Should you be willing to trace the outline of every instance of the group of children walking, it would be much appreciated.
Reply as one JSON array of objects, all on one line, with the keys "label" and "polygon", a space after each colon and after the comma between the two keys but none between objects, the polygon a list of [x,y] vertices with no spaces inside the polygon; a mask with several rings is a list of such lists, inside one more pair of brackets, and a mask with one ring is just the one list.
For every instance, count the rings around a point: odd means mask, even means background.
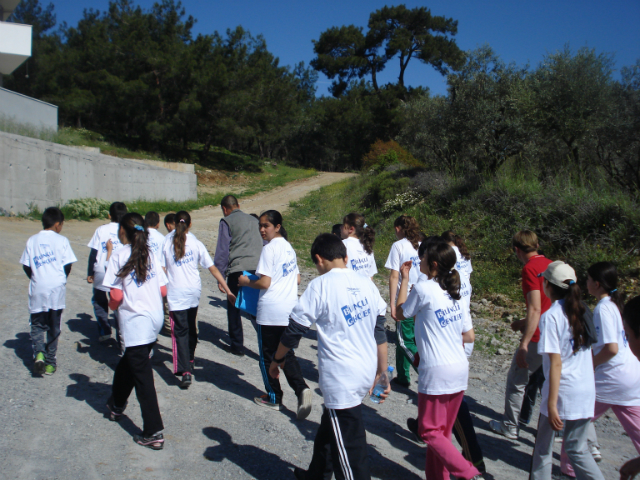
[{"label": "group of children walking", "polygon": [[[297,479],[321,479],[333,470],[337,478],[370,479],[370,472],[361,402],[387,368],[387,345],[384,325],[387,307],[372,279],[377,272],[373,250],[375,232],[360,214],[351,213],[329,234],[318,235],[311,248],[311,257],[319,274],[298,299],[299,273],[296,254],[289,243],[281,214],[272,209],[259,216],[259,228],[264,244],[254,276],[239,275],[238,286],[260,290],[255,322],[266,394],[255,398],[255,404],[280,411],[284,394],[279,381],[280,368],[298,399],[297,419],[305,419],[312,409],[312,396],[294,352],[301,338],[313,324],[317,329],[319,384],[325,401],[310,468],[294,470]],[[208,269],[232,303],[237,300],[203,244],[192,234],[190,213],[182,211],[164,218],[169,234],[164,238],[157,230],[160,220],[158,213],[128,213],[125,204],[117,202],[110,207],[110,223],[98,228],[91,240],[87,280],[93,287],[93,304],[101,343],[112,337],[109,308],[116,314],[114,327],[122,355],[115,370],[111,397],[107,401],[110,419],[116,421],[123,417],[129,396],[134,388],[142,411],[143,429],[133,440],[156,451],[164,447],[163,424],[157,400],[150,359],[156,338],[165,324],[164,297],[168,305],[174,372],[184,390],[191,386],[197,340],[197,315],[201,292],[200,267]],[[617,288],[617,273],[614,265],[603,261],[588,268],[587,289],[599,301],[590,320],[574,270],[562,261],[546,262],[538,275],[540,298],[548,299],[549,306],[540,318],[538,347],[545,379],[530,478],[550,479],[554,432],[563,430],[562,469],[580,479],[603,479],[592,452],[597,443],[593,422],[611,408],[640,453],[640,361],[640,322],[633,301],[624,310]],[[384,266],[389,270],[390,314],[397,323],[397,386],[409,388],[412,368],[418,370],[418,416],[406,424],[428,446],[425,469],[427,479],[448,479],[450,475],[467,480],[481,478],[485,467],[464,395],[468,385],[469,361],[475,338],[470,311],[471,259],[463,240],[452,232],[430,237],[423,235],[415,219],[404,214],[394,221],[396,239]],[[35,374],[53,374],[67,278],[76,259],[67,239],[60,235],[65,218],[59,209],[51,206],[42,214],[43,231],[30,238],[20,261],[30,281],[29,304]],[[620,470],[631,476],[637,464],[631,462]],[[452,432],[464,448],[461,454],[451,441]],[[514,237],[514,248],[522,245],[523,231]],[[390,391],[388,387],[379,399],[383,402]]]}]

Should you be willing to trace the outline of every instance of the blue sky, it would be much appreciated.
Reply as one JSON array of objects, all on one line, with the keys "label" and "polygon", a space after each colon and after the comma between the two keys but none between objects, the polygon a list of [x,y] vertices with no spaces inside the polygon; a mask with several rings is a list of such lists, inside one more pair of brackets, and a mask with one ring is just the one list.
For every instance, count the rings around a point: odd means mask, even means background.
[{"label": "blue sky", "polygon": [[[269,50],[279,57],[282,65],[293,65],[303,60],[307,65],[314,56],[311,40],[318,38],[321,32],[330,27],[352,24],[365,27],[371,12],[384,6],[405,3],[408,7],[425,6],[435,15],[442,15],[459,20],[458,33],[455,38],[460,48],[470,50],[487,43],[507,62],[536,66],[545,54],[561,50],[568,42],[573,50],[584,46],[615,54],[616,68],[633,64],[640,56],[640,0],[614,0],[607,2],[592,0],[540,0],[535,2],[519,0],[499,0],[488,2],[458,0],[423,2],[397,2],[373,0],[325,0],[321,1],[265,0],[242,0],[226,1],[182,0],[187,13],[197,19],[195,33],[223,32],[240,24],[254,35],[261,34],[265,37]],[[405,75],[405,84],[428,86],[433,94],[444,94],[446,90],[444,78],[431,68],[412,60]],[[58,23],[64,21],[75,26],[85,8],[105,10],[109,0],[68,0],[64,2],[54,2]],[[392,60],[379,78],[380,83],[395,82],[399,71],[397,61]],[[320,74],[317,94],[326,94],[331,81]],[[147,9],[153,4],[153,0],[138,0],[138,4]],[[48,0],[40,0],[46,5]]]}]

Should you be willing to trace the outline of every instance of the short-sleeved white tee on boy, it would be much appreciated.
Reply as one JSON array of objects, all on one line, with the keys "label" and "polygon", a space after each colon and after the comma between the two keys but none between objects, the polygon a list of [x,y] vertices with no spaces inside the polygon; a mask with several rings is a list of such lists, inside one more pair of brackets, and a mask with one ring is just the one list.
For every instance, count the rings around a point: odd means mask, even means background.
[{"label": "short-sleeved white tee on boy", "polygon": [[97,250],[96,260],[94,264],[94,279],[93,288],[107,292],[110,290],[102,285],[107,266],[107,244],[110,239],[113,246],[113,252],[117,251],[122,245],[118,237],[119,227],[119,223],[115,222],[98,227],[88,245],[92,249]]},{"label": "short-sleeved white tee on boy", "polygon": [[117,276],[130,257],[131,253],[131,246],[127,244],[122,246],[117,252],[113,253],[109,261],[103,284],[107,289],[116,288],[123,291],[123,300],[118,309],[118,320],[125,348],[149,344],[155,342],[164,322],[163,304],[161,292],[161,287],[167,285],[167,279],[159,262],[153,254],[150,255],[149,269],[146,278],[143,282],[138,279],[134,270],[123,278]]},{"label": "short-sleeved white tee on boy", "polygon": [[316,325],[318,341],[318,358],[319,386],[323,394],[325,406],[330,409],[345,409],[358,406],[373,385],[377,369],[377,346],[374,336],[377,317],[386,313],[386,304],[373,282],[346,268],[334,268],[323,275],[311,281],[291,313],[291,318],[300,325],[307,326]]},{"label": "short-sleeved white tee on boy", "polygon": [[64,271],[64,266],[76,262],[77,260],[67,238],[51,230],[44,230],[29,238],[20,260],[21,264],[31,268],[32,274],[29,286],[29,310],[32,314],[54,310],[60,310],[65,308],[65,294],[67,277]]},{"label": "short-sleeved white tee on boy", "polygon": [[287,240],[281,237],[276,237],[263,247],[256,271],[257,275],[270,277],[271,283],[268,289],[260,290],[257,308],[257,320],[258,325],[285,326],[289,325],[289,316],[297,301],[298,284],[297,279],[299,272],[296,253]]},{"label": "short-sleeved white tee on boy", "polygon": [[359,239],[353,237],[349,237],[341,241],[343,241],[347,251],[347,268],[348,268],[361,275],[369,278],[373,277],[378,271],[377,269],[373,252],[370,254],[367,253]]},{"label": "short-sleeved white tee on boy", "polygon": [[164,258],[162,251],[165,239],[165,236],[160,233],[157,229],[153,228],[148,228],[148,247],[150,251],[154,254],[159,261],[161,266],[165,267]]},{"label": "short-sleeved white tee on boy", "polygon": [[[385,268],[400,272],[401,265],[408,261],[412,261],[412,265],[409,277],[409,289],[417,282],[420,275],[420,259],[417,251],[408,239],[403,238],[392,245],[389,255],[385,264]],[[401,277],[399,276],[396,298],[399,293],[401,282]]]},{"label": "short-sleeved white tee on boy", "polygon": [[199,306],[201,291],[201,281],[198,266],[207,269],[214,265],[213,261],[205,246],[191,233],[186,233],[185,254],[179,261],[175,257],[174,242],[175,230],[165,237],[163,252],[167,272],[168,284],[167,300],[171,311],[185,310]]}]

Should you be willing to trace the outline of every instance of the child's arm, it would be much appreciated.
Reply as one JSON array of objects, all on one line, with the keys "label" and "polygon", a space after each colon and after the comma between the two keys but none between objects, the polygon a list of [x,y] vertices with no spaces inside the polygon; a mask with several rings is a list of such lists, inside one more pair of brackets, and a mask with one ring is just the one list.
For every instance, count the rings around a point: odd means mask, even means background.
[{"label": "child's arm", "polygon": [[475,334],[473,329],[470,330],[462,334],[463,343],[474,343],[475,341]]},{"label": "child's arm", "polygon": [[94,267],[97,257],[97,253],[98,253],[97,249],[92,248],[90,252],[88,263],[87,277],[87,281],[89,284],[93,283],[94,273]]},{"label": "child's arm", "polygon": [[257,280],[250,280],[248,276],[243,275],[239,277],[238,282],[239,286],[244,287],[248,287],[256,289],[265,290],[269,288],[271,284],[271,277],[263,275]]},{"label": "child's arm", "polygon": [[548,420],[553,430],[558,431],[562,430],[564,425],[558,414],[557,405],[562,367],[562,362],[560,354],[556,353],[548,353],[550,360],[549,387],[548,408],[549,417]]},{"label": "child's arm", "polygon": [[167,287],[166,285],[162,285],[160,289],[162,298],[167,296]]},{"label": "child's arm", "polygon": [[297,276],[297,285],[300,285],[301,283],[301,276],[299,273]]},{"label": "child's arm", "polygon": [[[373,389],[378,382],[381,374],[387,370],[388,362],[388,350],[386,333],[384,326],[386,320],[385,316],[381,315],[377,317],[374,335],[377,346],[377,371],[373,386],[368,393],[371,395]],[[385,400],[391,391],[390,384],[389,387],[380,395],[381,403]]]},{"label": "child's arm", "polygon": [[396,308],[396,314],[395,321],[401,321],[405,319],[403,311],[401,307],[407,301],[408,291],[409,273],[413,262],[409,261],[402,264],[401,269],[402,280],[398,296]]},{"label": "child's arm", "polygon": [[228,286],[224,278],[220,272],[215,265],[210,266],[208,269],[210,272],[218,282],[220,288],[227,294],[228,300],[235,303],[236,299],[235,295],[231,291]]},{"label": "child's arm", "polygon": [[70,264],[67,264],[63,266],[65,273],[66,277],[68,277],[70,275],[72,267],[72,266],[71,262]]},{"label": "child's arm", "polygon": [[607,362],[617,355],[618,351],[618,343],[609,343],[604,345],[602,349],[598,354],[593,356],[593,364],[594,368],[598,366]]},{"label": "child's arm", "polygon": [[289,324],[281,336],[280,342],[269,369],[269,375],[274,379],[279,377],[279,367],[283,366],[285,357],[289,350],[297,348],[302,337],[309,329],[309,327],[300,324],[290,317]]},{"label": "child's arm", "polygon": [[390,297],[389,297],[391,312],[391,316],[394,320],[399,321],[396,315],[396,297],[397,287],[399,276],[399,272],[395,270],[391,270],[389,281],[389,291]]},{"label": "child's arm", "polygon": [[119,289],[115,288],[111,288],[110,291],[110,300],[108,305],[111,310],[114,311],[118,309],[123,300],[123,291]]},{"label": "child's arm", "polygon": [[28,278],[31,279],[32,275],[32,270],[29,266],[23,265],[23,269]]}]

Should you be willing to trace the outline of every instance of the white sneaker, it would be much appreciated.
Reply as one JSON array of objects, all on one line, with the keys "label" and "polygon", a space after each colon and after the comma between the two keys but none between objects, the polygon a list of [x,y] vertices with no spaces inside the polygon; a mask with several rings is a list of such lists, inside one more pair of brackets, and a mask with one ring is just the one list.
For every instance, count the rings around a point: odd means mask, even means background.
[{"label": "white sneaker", "polygon": [[490,427],[493,432],[502,435],[508,439],[517,440],[518,438],[517,430],[515,434],[505,427],[502,421],[491,420],[489,424]]},{"label": "white sneaker", "polygon": [[589,445],[589,450],[596,463],[600,463],[602,460],[602,456],[600,451],[598,445]]},{"label": "white sneaker", "polygon": [[298,400],[297,419],[300,420],[307,418],[311,411],[312,407],[312,393],[310,389],[306,388],[299,394]]}]

